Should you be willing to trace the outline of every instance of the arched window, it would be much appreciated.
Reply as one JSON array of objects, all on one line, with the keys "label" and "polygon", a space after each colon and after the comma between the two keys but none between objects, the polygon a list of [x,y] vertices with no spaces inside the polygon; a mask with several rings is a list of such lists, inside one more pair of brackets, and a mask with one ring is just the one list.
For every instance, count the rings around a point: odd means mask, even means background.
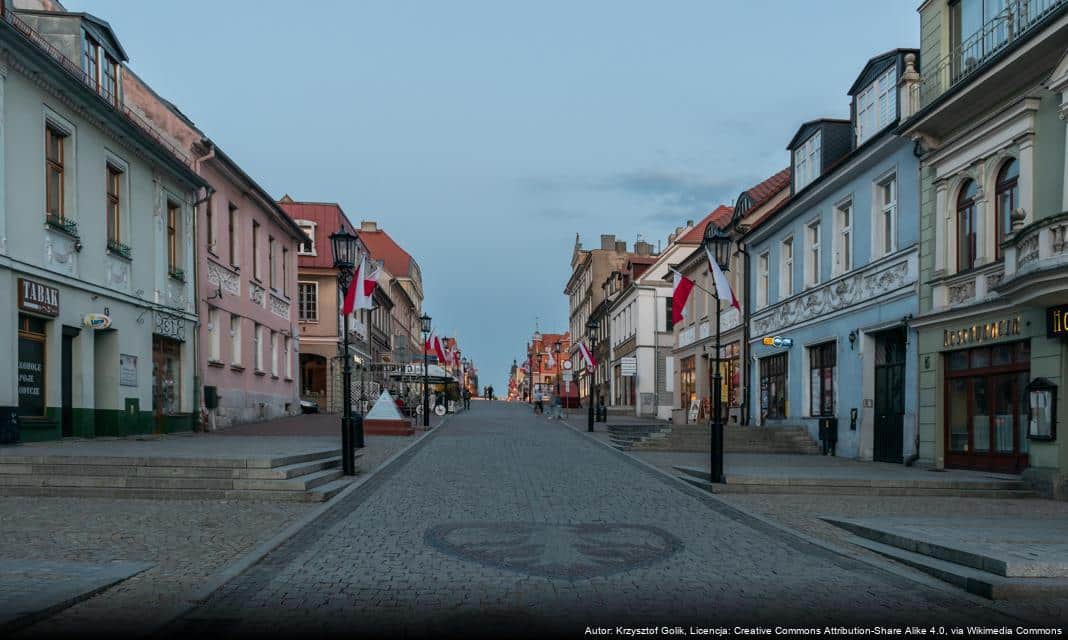
[{"label": "arched window", "polygon": [[974,268],[976,255],[976,214],[975,197],[977,193],[977,186],[974,180],[969,179],[961,186],[957,200],[957,271],[962,272]]},{"label": "arched window", "polygon": [[996,214],[996,241],[995,256],[1001,258],[1001,243],[1012,230],[1012,214],[1018,205],[1018,190],[1019,164],[1016,159],[1011,159],[1004,163],[998,174],[995,190]]}]

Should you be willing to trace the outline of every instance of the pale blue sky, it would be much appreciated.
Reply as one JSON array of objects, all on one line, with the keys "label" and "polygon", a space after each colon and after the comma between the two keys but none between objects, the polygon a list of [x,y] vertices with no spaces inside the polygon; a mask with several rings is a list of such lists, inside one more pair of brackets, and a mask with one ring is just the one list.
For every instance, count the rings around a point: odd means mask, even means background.
[{"label": "pale blue sky", "polygon": [[192,119],[274,195],[340,203],[353,220],[376,219],[422,265],[429,312],[442,333],[458,332],[461,348],[477,362],[483,382],[503,391],[512,359],[519,356],[539,316],[543,332],[567,329],[567,301],[563,293],[576,231],[592,247],[601,233],[613,233],[631,243],[639,233],[655,243],[688,219],[696,219],[789,162],[784,147],[801,122],[817,117],[848,117],[847,89],[867,59],[890,48],[918,46],[918,0],[736,1],[405,2],[285,2],[266,0],[63,0],[69,10],[91,12],[111,23],[131,58],[130,66]]}]

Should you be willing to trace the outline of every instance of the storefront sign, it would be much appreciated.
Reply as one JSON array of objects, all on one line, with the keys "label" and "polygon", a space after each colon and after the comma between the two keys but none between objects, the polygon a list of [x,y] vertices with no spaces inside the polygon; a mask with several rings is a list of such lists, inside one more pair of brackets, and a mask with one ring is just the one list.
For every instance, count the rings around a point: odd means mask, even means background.
[{"label": "storefront sign", "polygon": [[770,336],[762,338],[762,344],[766,346],[771,346],[783,348],[788,348],[792,347],[793,342],[792,338],[777,336]]},{"label": "storefront sign", "polygon": [[1068,336],[1068,304],[1063,304],[1047,308],[1047,336],[1051,338]]},{"label": "storefront sign", "polygon": [[1014,317],[984,324],[977,324],[961,329],[944,331],[944,347],[952,347],[984,343],[1007,337],[1020,336],[1020,317]]},{"label": "storefront sign", "polygon": [[57,288],[35,282],[27,279],[18,278],[18,308],[24,311],[56,317],[59,313],[59,292]]},{"label": "storefront sign", "polygon": [[44,393],[45,377],[45,342],[41,340],[20,336],[18,344],[18,365],[17,369],[18,383],[18,411],[21,416],[43,416],[45,412],[45,397]]},{"label": "storefront sign", "polygon": [[111,323],[110,317],[106,315],[97,313],[89,313],[84,316],[83,320],[83,324],[87,327],[94,330],[103,330],[111,327]]},{"label": "storefront sign", "polygon": [[637,361],[636,357],[625,357],[621,359],[621,376],[630,377],[636,376],[637,365]]},{"label": "storefront sign", "polygon": [[138,385],[137,364],[137,357],[132,355],[120,354],[120,377],[119,384],[122,386],[128,386],[135,387]]}]

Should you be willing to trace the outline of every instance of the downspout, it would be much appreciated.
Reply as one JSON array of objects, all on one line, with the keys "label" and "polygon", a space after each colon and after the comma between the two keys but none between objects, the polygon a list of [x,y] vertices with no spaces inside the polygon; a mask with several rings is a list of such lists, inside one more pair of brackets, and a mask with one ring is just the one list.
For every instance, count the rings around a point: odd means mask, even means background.
[{"label": "downspout", "polygon": [[[193,398],[193,429],[197,432],[198,426],[202,430],[201,418],[203,414],[201,408],[201,393],[203,374],[201,370],[200,349],[200,294],[199,271],[199,255],[198,207],[209,200],[215,192],[214,188],[209,185],[205,190],[205,196],[194,201],[192,206],[193,262],[193,269],[192,278],[193,282],[196,319],[194,323],[193,357],[194,363]],[[205,138],[204,142],[209,145],[210,150],[205,156],[194,159],[193,171],[199,175],[201,163],[215,157],[215,144]],[[210,426],[214,431],[214,413],[210,417]]]},{"label": "downspout", "polygon": [[742,398],[742,424],[746,426],[750,425],[750,414],[751,382],[749,378],[750,370],[750,361],[749,356],[750,344],[749,321],[751,310],[748,283],[750,276],[750,256],[744,244],[739,241],[737,250],[744,256],[743,265],[744,310],[743,317],[743,339],[742,352],[740,356],[743,371],[742,372],[743,385],[745,392]]},{"label": "downspout", "polygon": [[[914,409],[916,418],[915,451],[904,463],[906,467],[910,467],[914,465],[920,457],[920,439],[919,416],[919,408],[920,388],[919,355],[917,353],[916,392],[917,405]],[[902,319],[905,328],[906,346],[906,363],[908,360],[908,347],[910,340],[910,333],[912,330],[909,324],[913,317],[911,313]],[[916,342],[918,348],[918,338]]]}]

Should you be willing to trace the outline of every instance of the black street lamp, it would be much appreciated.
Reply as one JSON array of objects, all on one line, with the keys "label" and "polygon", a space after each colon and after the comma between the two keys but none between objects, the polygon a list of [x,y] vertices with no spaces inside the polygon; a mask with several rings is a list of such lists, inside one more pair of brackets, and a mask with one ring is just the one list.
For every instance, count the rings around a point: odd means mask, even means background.
[{"label": "black street lamp", "polygon": [[562,407],[563,401],[561,394],[561,363],[560,359],[561,351],[561,341],[558,339],[554,347],[554,357],[556,365],[556,393],[558,401]]},{"label": "black street lamp", "polygon": [[[352,360],[349,350],[350,343],[349,314],[344,314],[342,330],[343,336],[343,411],[341,423],[342,433],[342,467],[344,475],[356,475],[354,454],[351,383],[352,379]],[[346,292],[352,280],[358,251],[358,237],[342,228],[330,236],[334,259],[334,266],[338,271],[337,279],[339,292]],[[357,439],[362,447],[362,423]]]},{"label": "black street lamp", "polygon": [[[588,402],[589,406],[588,413],[588,432],[594,432],[595,410],[595,372],[593,368],[589,368],[589,374],[590,378],[589,383]],[[591,320],[586,324],[590,355],[592,356],[594,352],[596,344],[596,333],[598,326],[595,321]]]},{"label": "black street lamp", "polygon": [[425,313],[420,318],[421,328],[423,335],[424,366],[423,387],[423,427],[429,428],[429,397],[428,354],[427,343],[431,329],[431,317]]},{"label": "black street lamp", "polygon": [[[722,411],[721,344],[721,305],[723,292],[717,290],[715,356],[715,367],[713,377],[713,414],[710,426],[710,481],[714,483],[725,483],[724,468],[724,429]],[[732,248],[732,240],[727,232],[710,221],[705,228],[703,236],[703,244],[712,254],[721,270],[725,272],[729,271],[729,265]]]}]

